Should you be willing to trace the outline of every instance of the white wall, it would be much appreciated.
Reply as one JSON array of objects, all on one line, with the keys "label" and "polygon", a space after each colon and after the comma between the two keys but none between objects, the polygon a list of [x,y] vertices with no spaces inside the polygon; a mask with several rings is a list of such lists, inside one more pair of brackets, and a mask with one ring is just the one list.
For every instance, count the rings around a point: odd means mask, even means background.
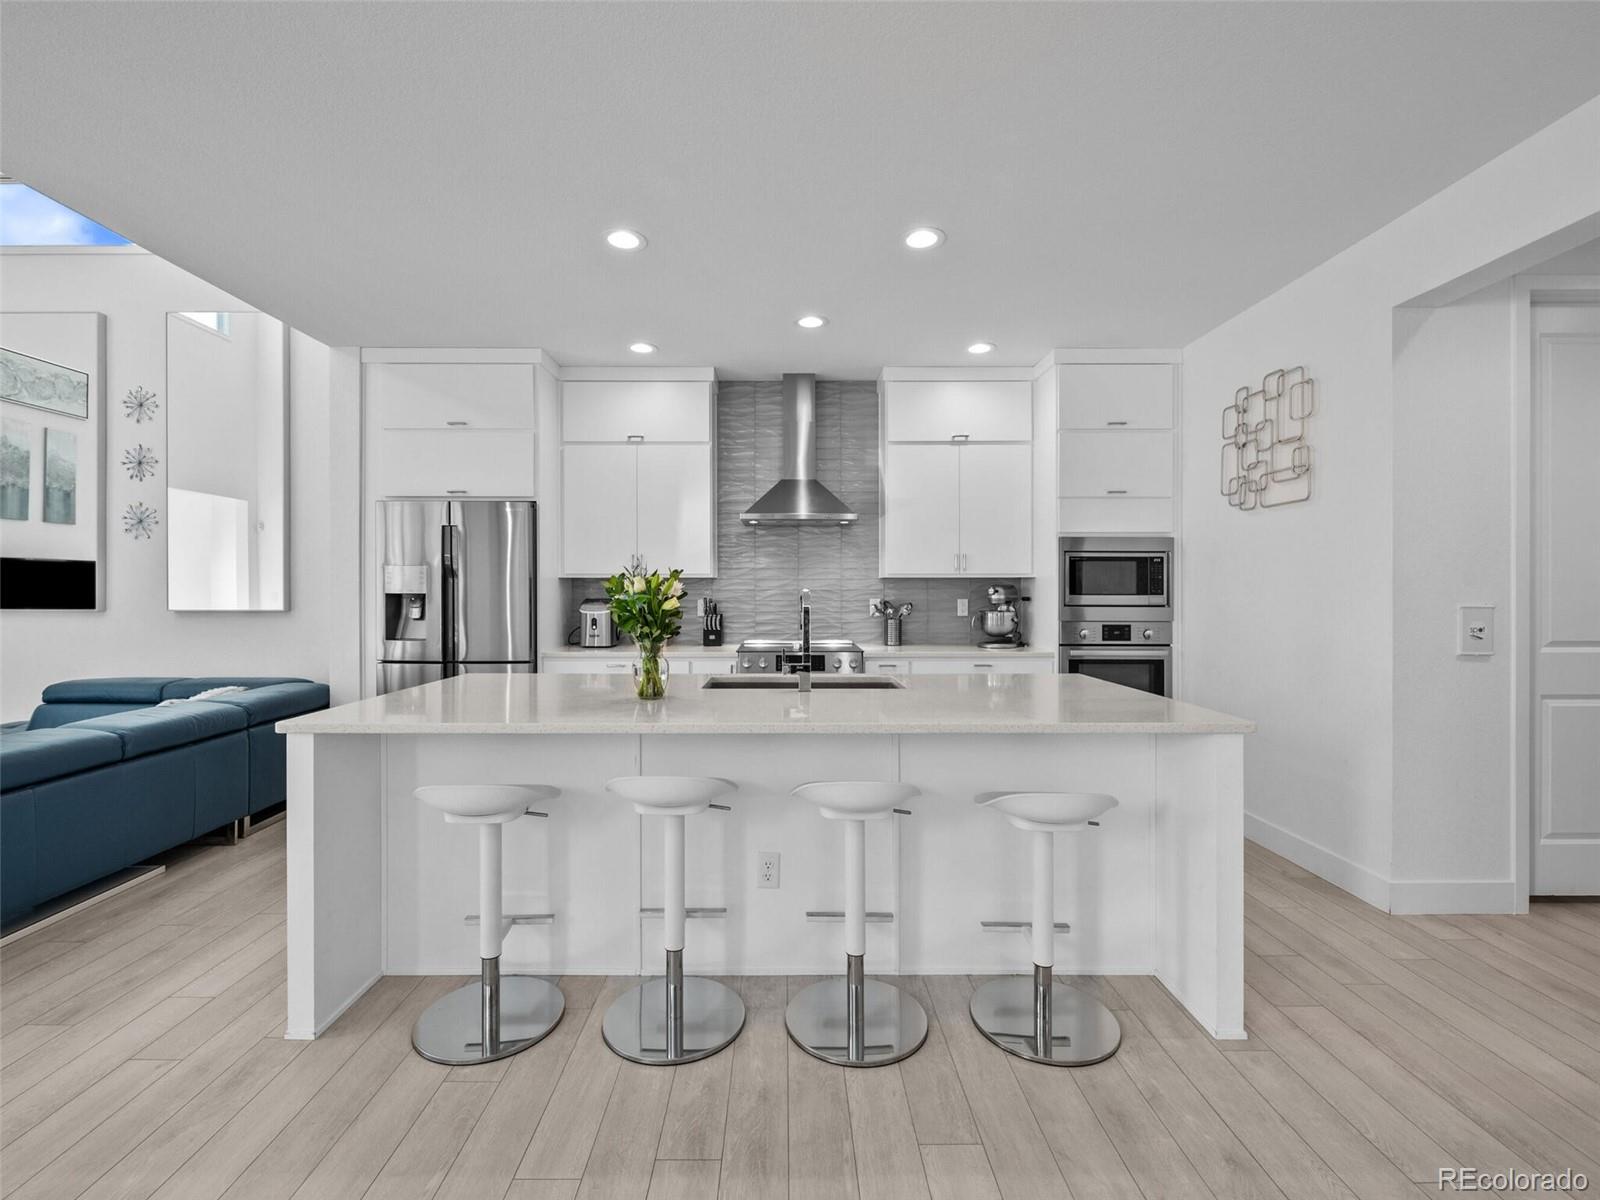
[{"label": "white wall", "polygon": [[[1256,718],[1260,728],[1247,747],[1247,830],[1253,837],[1375,903],[1388,905],[1393,867],[1396,743],[1417,736],[1410,726],[1397,726],[1394,692],[1395,401],[1393,309],[1600,213],[1600,98],[1583,106],[1184,349],[1183,534],[1184,698]],[[1270,370],[1303,364],[1318,381],[1318,412],[1312,423],[1315,495],[1310,503],[1273,511],[1237,513],[1217,493],[1220,411],[1240,386],[1257,382]]]},{"label": "white wall", "polygon": [[[166,315],[169,311],[239,311],[251,307],[160,258],[136,251],[0,252],[0,307],[12,311],[98,311],[106,314],[107,498],[107,602],[102,613],[7,612],[0,624],[0,718],[25,719],[46,684],[64,678],[137,674],[291,674],[326,681],[335,649],[330,634],[329,349],[303,335],[292,333],[290,351],[290,610],[282,613],[169,613],[166,608],[166,521],[149,541],[134,541],[121,532],[121,513],[135,499],[165,512],[167,410],[165,405]],[[155,479],[136,484],[120,468],[121,451],[141,440],[163,459]],[[155,422],[137,426],[122,415],[121,399],[136,385],[157,391],[163,404]]]}]

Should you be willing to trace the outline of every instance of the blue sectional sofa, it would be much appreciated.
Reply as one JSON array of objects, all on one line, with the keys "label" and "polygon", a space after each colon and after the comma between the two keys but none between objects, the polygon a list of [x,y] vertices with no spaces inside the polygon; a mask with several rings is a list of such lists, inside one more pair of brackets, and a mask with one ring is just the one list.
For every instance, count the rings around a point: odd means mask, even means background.
[{"label": "blue sectional sofa", "polygon": [[[30,720],[0,729],[0,923],[11,925],[41,904],[192,839],[285,803],[285,744],[272,725],[281,719],[328,706],[328,686],[297,678],[133,677],[66,681],[48,686]],[[209,700],[186,700],[198,693],[229,685],[248,689]],[[161,707],[162,700],[187,701]]]}]

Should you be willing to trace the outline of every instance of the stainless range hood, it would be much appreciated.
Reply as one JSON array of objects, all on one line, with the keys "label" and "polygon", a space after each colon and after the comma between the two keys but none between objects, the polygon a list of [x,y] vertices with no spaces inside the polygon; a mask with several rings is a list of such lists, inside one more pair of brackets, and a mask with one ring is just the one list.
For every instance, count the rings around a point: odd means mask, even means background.
[{"label": "stainless range hood", "polygon": [[783,476],[745,511],[740,514],[740,520],[748,525],[771,524],[851,524],[859,517],[816,479],[815,376],[810,374],[785,374],[782,378]]}]

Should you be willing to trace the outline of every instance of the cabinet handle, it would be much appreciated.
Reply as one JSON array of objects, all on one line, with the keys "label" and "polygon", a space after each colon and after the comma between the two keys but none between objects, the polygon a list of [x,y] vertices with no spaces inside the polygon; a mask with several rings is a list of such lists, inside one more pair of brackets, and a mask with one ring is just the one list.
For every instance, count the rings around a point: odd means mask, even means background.
[{"label": "cabinet handle", "polygon": [[970,435],[965,433],[953,434],[951,438],[952,442],[963,442],[969,440]]},{"label": "cabinet handle", "polygon": [[1109,426],[1118,427],[1128,426],[1129,422],[1125,420],[1119,420],[1115,421],[1108,421],[1105,423]]},{"label": "cabinet handle", "polygon": [[976,662],[972,664],[975,670],[976,669],[994,670],[994,664],[993,663]]},{"label": "cabinet handle", "polygon": [[463,420],[448,420],[444,423],[448,426],[457,427],[468,426],[470,422]]},{"label": "cabinet handle", "polygon": [[1111,495],[1124,495],[1128,494],[1127,489],[1108,489],[1106,494]]},{"label": "cabinet handle", "polygon": [[639,435],[636,434],[632,435],[627,435],[625,439],[629,442],[642,442],[645,440],[644,435]]},{"label": "cabinet handle", "polygon": [[468,489],[447,489],[445,494],[454,495],[464,495],[468,494]]},{"label": "cabinet handle", "polygon": [[967,569],[967,561],[968,557],[964,552],[960,556],[961,569],[964,573]]}]

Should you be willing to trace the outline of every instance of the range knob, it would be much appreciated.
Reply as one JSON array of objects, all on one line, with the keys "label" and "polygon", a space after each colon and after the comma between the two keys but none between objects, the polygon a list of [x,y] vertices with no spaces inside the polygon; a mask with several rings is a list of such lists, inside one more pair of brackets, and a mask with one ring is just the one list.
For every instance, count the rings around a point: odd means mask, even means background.
[{"label": "range knob", "polygon": [[1085,641],[1089,640],[1090,636],[1090,631],[1085,628],[1078,631],[1078,636],[1080,640]]},{"label": "range knob", "polygon": [[1143,640],[1150,641],[1154,639],[1155,635],[1155,631],[1149,628],[1145,628],[1142,633]]},{"label": "range knob", "polygon": [[845,673],[854,673],[858,668],[858,663],[853,657],[835,661],[840,663],[840,669]]},{"label": "range knob", "polygon": [[749,656],[743,656],[740,660],[740,668],[747,670],[753,666],[753,659]]},{"label": "range knob", "polygon": [[766,669],[768,665],[768,660],[766,656],[761,656],[758,661],[758,666],[762,669]]},{"label": "range knob", "polygon": [[843,671],[843,661],[841,657],[835,656],[832,661],[833,670],[837,671]]}]

